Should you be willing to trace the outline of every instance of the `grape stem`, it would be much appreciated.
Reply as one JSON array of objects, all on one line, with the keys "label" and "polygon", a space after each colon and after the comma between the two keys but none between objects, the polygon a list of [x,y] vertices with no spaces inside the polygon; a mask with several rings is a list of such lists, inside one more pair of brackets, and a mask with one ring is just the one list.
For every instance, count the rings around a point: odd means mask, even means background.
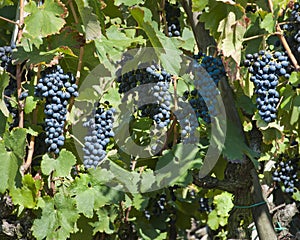
[{"label": "grape stem", "polygon": [[252,40],[263,37],[268,37],[274,35],[279,35],[283,33],[280,32],[276,32],[274,33],[266,34],[262,34],[249,37],[243,39],[243,43],[244,42]]},{"label": "grape stem", "polygon": [[73,14],[75,24],[78,24],[79,22],[76,12],[74,7],[73,2],[74,1],[70,0],[66,3],[70,6],[72,12],[72,16]]},{"label": "grape stem", "polygon": [[[30,138],[30,143],[28,149],[28,153],[26,162],[22,165],[21,170],[22,174],[26,174],[25,173],[29,168],[31,166],[33,154],[34,154],[35,138],[36,137],[32,135]],[[36,125],[37,123],[37,109],[34,109],[33,116],[33,124]]]},{"label": "grape stem", "polygon": [[[297,71],[298,71],[300,67],[299,67],[298,63],[289,46],[288,43],[283,34],[279,24],[277,22],[276,27],[277,35],[279,38],[290,59],[294,66]],[[272,13],[274,13],[273,7],[273,3],[272,0],[268,0],[268,2],[271,14]]]},{"label": "grape stem", "polygon": [[[22,80],[22,75],[23,71],[21,68],[21,64],[17,64],[16,69],[16,75],[17,87],[18,105],[19,123],[19,127],[22,128],[24,127],[24,114],[23,107],[21,103],[20,97],[22,90],[21,82]],[[20,0],[19,3],[19,23],[21,27],[24,23],[24,8],[25,0]],[[21,41],[22,36],[23,32],[22,28],[20,28],[18,33],[18,37],[17,42],[20,43]]]},{"label": "grape stem", "polygon": [[13,24],[17,25],[19,29],[21,29],[21,25],[17,22],[14,21],[1,16],[0,15],[0,19],[8,22]]},{"label": "grape stem", "polygon": [[165,0],[162,0],[160,5],[161,9],[161,16],[163,21],[164,27],[164,32],[167,37],[168,35],[168,29],[166,17],[165,6]]},{"label": "grape stem", "polygon": [[276,29],[278,33],[279,31],[279,34],[277,34],[281,42],[289,57],[294,66],[297,71],[300,69],[300,66],[299,66],[297,61],[288,44],[285,38],[282,33],[282,31],[279,25],[277,23],[276,25]]},{"label": "grape stem", "polygon": [[[30,143],[28,149],[28,153],[27,157],[26,162],[25,161],[21,167],[21,173],[24,175],[27,170],[28,170],[31,165],[33,158],[35,142],[35,136],[32,135],[30,138]],[[37,123],[37,108],[35,108],[33,114],[33,125],[36,125]],[[40,78],[41,65],[40,64],[38,65],[37,78]]]},{"label": "grape stem", "polygon": [[[173,79],[174,91],[174,105],[175,111],[176,111],[178,107],[178,103],[177,88],[177,77],[174,76],[172,79]],[[174,146],[177,142],[178,133],[177,130],[176,125],[173,126],[174,130],[173,145]],[[175,119],[174,117],[174,121],[175,123]]]}]

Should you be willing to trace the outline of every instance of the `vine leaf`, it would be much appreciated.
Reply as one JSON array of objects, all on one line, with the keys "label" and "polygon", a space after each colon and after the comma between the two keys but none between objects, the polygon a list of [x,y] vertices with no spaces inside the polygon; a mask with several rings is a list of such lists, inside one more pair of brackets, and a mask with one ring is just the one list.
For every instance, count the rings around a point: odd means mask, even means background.
[{"label": "vine leaf", "polygon": [[215,196],[213,202],[216,207],[208,216],[208,220],[207,223],[210,228],[214,230],[217,230],[219,226],[224,226],[227,224],[230,210],[234,207],[232,200],[232,194],[231,194],[227,192],[223,192],[220,194]]},{"label": "vine leaf", "polygon": [[57,193],[53,198],[47,197],[43,199],[39,199],[38,205],[42,210],[41,218],[35,220],[32,227],[33,233],[37,240],[48,239],[67,239],[70,235],[70,233],[74,233],[76,229],[76,223],[79,218],[75,203],[73,199],[69,197],[67,197],[60,193]]},{"label": "vine leaf", "polygon": [[[85,174],[81,174],[80,178],[76,178],[72,185],[71,184],[70,190],[75,197],[78,212],[84,215],[89,218],[93,217],[94,213],[94,209],[98,209],[108,204],[116,203],[123,198],[123,194],[120,194],[120,192],[111,188],[102,185],[104,179],[98,179],[104,176],[101,173],[105,174],[106,170],[101,169],[91,170],[92,175]],[[109,177],[105,179],[109,181]]]},{"label": "vine leaf", "polygon": [[26,114],[29,114],[30,113],[35,109],[38,102],[38,100],[34,100],[36,99],[32,96],[28,96],[26,99],[24,110]]},{"label": "vine leaf", "polygon": [[15,154],[18,158],[23,159],[25,155],[26,139],[26,133],[27,135],[26,129],[14,128],[11,133],[7,132],[5,133],[3,138],[4,140],[5,146]]},{"label": "vine leaf", "polygon": [[6,105],[4,101],[4,95],[3,97],[4,93],[3,95],[5,89],[9,84],[9,75],[6,73],[4,73],[0,75],[0,110],[6,118],[7,117],[9,116],[9,112]]},{"label": "vine leaf", "polygon": [[93,12],[93,8],[87,5],[87,2],[82,0],[75,0],[76,3],[78,8],[79,13],[83,23],[86,40],[94,40],[100,37],[101,35],[101,28],[99,20],[98,22],[98,17]]},{"label": "vine leaf", "polygon": [[194,12],[198,12],[203,11],[205,7],[206,7],[209,2],[209,0],[204,0],[200,1],[196,0],[192,0],[192,11]]},{"label": "vine leaf", "polygon": [[30,1],[25,7],[25,11],[29,13],[29,16],[26,17],[24,21],[25,25],[25,29],[28,34],[34,38],[42,38],[59,32],[60,29],[64,26],[65,22],[64,17],[66,16],[67,10],[61,2],[52,0],[45,0],[44,4],[38,7],[35,1]]},{"label": "vine leaf", "polygon": [[262,22],[260,23],[260,27],[265,29],[268,33],[272,33],[274,31],[275,25],[275,21],[274,17],[272,13],[268,13],[264,18]]},{"label": "vine leaf", "polygon": [[98,221],[94,223],[90,224],[94,227],[94,234],[96,234],[98,232],[104,232],[108,234],[113,234],[115,231],[115,225],[113,224],[115,220],[118,216],[118,214],[116,210],[116,208],[111,207],[109,208],[104,208],[98,209],[96,213],[98,217]]},{"label": "vine leaf", "polygon": [[76,163],[76,159],[74,155],[70,152],[64,149],[60,152],[59,158],[55,159],[51,158],[47,155],[44,155],[41,164],[41,168],[43,173],[47,175],[48,175],[53,171],[55,171],[54,176],[64,177],[70,175],[70,173],[72,166]]},{"label": "vine leaf", "polygon": [[230,57],[230,56],[236,61],[234,62],[240,63],[241,57],[241,53],[242,47],[243,37],[246,31],[246,28],[244,24],[240,21],[236,21],[236,17],[234,13],[230,12],[227,18],[222,20],[219,25],[218,30],[221,34],[221,41],[219,44],[219,48],[223,50],[222,51],[225,57]]},{"label": "vine leaf", "polygon": [[[134,7],[130,9],[130,12],[135,20],[136,20],[140,28],[143,29],[149,39],[154,50],[156,54],[159,58],[163,66],[166,70],[172,74],[178,75],[181,60],[180,55],[182,52],[176,48],[176,46],[170,38],[166,37],[163,33],[158,30],[158,26],[156,22],[152,20],[152,14],[150,10],[146,8],[138,7]],[[172,56],[172,61],[170,61],[170,56]]]},{"label": "vine leaf", "polygon": [[18,204],[23,207],[28,208],[33,208],[36,206],[38,193],[41,187],[41,181],[36,179],[36,182],[30,174],[27,174],[23,177],[22,182],[22,188],[12,188],[10,191],[14,204]]},{"label": "vine leaf", "polygon": [[18,169],[21,165],[22,164],[20,160],[11,152],[7,152],[3,141],[1,141],[0,144],[0,157],[1,161],[0,168],[0,193],[4,193],[7,189],[9,189],[13,187],[15,183],[15,179],[17,175],[18,171]]}]

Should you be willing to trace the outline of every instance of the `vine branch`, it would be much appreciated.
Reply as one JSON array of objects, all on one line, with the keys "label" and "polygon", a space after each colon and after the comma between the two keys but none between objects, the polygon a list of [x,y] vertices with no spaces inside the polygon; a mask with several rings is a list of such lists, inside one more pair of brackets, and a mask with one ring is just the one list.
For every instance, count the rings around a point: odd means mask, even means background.
[{"label": "vine branch", "polygon": [[21,25],[17,22],[4,17],[0,16],[0,19],[13,24],[18,26],[19,29],[21,29]]}]

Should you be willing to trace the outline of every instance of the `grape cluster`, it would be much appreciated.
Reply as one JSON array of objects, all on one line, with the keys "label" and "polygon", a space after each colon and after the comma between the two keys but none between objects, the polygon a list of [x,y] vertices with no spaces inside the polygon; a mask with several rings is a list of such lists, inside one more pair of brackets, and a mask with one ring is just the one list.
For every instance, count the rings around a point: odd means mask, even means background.
[{"label": "grape cluster", "polygon": [[110,141],[110,138],[114,136],[113,127],[115,109],[113,108],[106,110],[103,107],[97,106],[93,118],[91,118],[82,125],[88,128],[88,132],[84,139],[85,141],[83,149],[84,155],[83,159],[83,163],[86,169],[94,167],[95,169],[101,160],[105,159],[106,154],[106,149],[107,145]]},{"label": "grape cluster", "polygon": [[1,67],[2,67],[8,72],[14,75],[15,75],[15,69],[16,69],[14,65],[12,64],[12,60],[11,56],[13,51],[16,47],[13,45],[11,46],[6,46],[0,47],[0,53]]},{"label": "grape cluster", "polygon": [[276,169],[273,173],[273,181],[280,183],[282,183],[285,189],[284,191],[287,193],[294,193],[295,183],[298,182],[297,174],[298,166],[299,159],[297,158],[287,160],[283,158],[281,156],[275,166],[277,168]]},{"label": "grape cluster", "polygon": [[[184,94],[184,99],[188,99],[196,114],[197,118],[202,118],[205,122],[210,123],[211,119],[209,115],[216,116],[218,112],[215,107],[217,103],[216,97],[219,93],[216,88],[217,85],[220,79],[222,79],[226,74],[223,64],[220,58],[215,58],[211,56],[207,56],[203,54],[199,54],[194,57],[197,61],[194,65],[196,72],[196,78],[194,82],[195,88],[191,91],[186,91]],[[213,80],[215,84],[211,84],[211,81],[201,74],[201,71],[197,71],[198,68],[204,68]],[[207,103],[210,105],[207,108]],[[202,90],[200,94],[200,89]]]},{"label": "grape cluster", "polygon": [[58,65],[48,68],[41,72],[41,77],[35,87],[35,96],[47,99],[46,100],[44,112],[46,116],[45,121],[45,129],[47,137],[46,136],[45,142],[48,146],[48,152],[52,152],[59,155],[60,150],[59,148],[64,145],[65,138],[63,132],[64,127],[66,119],[68,101],[72,96],[77,97],[78,93],[77,91],[78,87],[75,83],[75,79],[71,73],[65,74],[62,68]]},{"label": "grape cluster", "polygon": [[151,202],[147,208],[144,212],[146,219],[150,219],[152,215],[155,216],[159,216],[163,213],[164,213],[166,209],[167,201],[166,197],[167,197],[165,193],[161,193],[163,194],[158,194],[154,200],[154,202]]},{"label": "grape cluster", "polygon": [[171,80],[171,75],[164,70],[165,69],[159,69],[161,68],[157,65],[153,64],[149,67],[143,68],[139,68],[136,70],[130,71],[123,74],[118,73],[119,77],[118,76],[117,81],[119,84],[119,88],[118,90],[120,94],[125,93],[138,86],[144,84],[153,83],[157,83],[161,81],[166,82],[170,82]]},{"label": "grape cluster", "polygon": [[290,78],[290,64],[287,56],[284,55],[284,53],[277,51],[273,54],[263,50],[259,51],[259,53],[249,54],[246,55],[246,59],[243,64],[248,67],[248,71],[253,75],[249,78],[254,84],[255,88],[257,108],[259,110],[259,114],[264,121],[268,123],[276,119],[276,115],[277,111],[276,107],[279,101],[279,94],[276,89],[279,81],[279,76],[283,76],[286,78]]},{"label": "grape cluster", "polygon": [[16,48],[13,44],[12,46],[6,46],[0,47],[0,55],[1,67],[7,72],[11,74],[8,85],[4,90],[4,95],[6,96],[4,100],[5,104],[13,119],[13,121],[10,125],[10,128],[17,127],[18,125],[18,111],[17,107],[13,106],[10,100],[9,99],[13,98],[14,93],[15,94],[17,87],[16,81],[14,77],[12,77],[16,75],[16,68],[12,63],[12,53],[15,48]]},{"label": "grape cluster", "polygon": [[167,126],[170,122],[171,100],[171,96],[168,90],[169,88],[169,83],[167,82],[159,82],[152,86],[148,94],[150,94],[155,97],[156,101],[156,103],[151,104],[147,104],[143,106],[140,107],[142,117],[148,116],[149,117],[155,121],[159,128],[163,128]]},{"label": "grape cluster", "polygon": [[284,30],[284,34],[293,53],[297,60],[298,62],[300,59],[300,5],[299,3],[295,3],[287,21],[288,23],[282,25],[282,29]]},{"label": "grape cluster", "polygon": [[165,4],[166,19],[167,23],[168,31],[168,36],[171,37],[176,37],[180,36],[180,24],[179,20],[180,14],[180,10],[178,6],[178,3],[174,4],[170,4],[170,3],[166,1]]},{"label": "grape cluster", "polygon": [[213,210],[213,206],[210,204],[209,203],[209,199],[207,198],[200,197],[199,200],[199,211],[204,212],[211,212]]},{"label": "grape cluster", "polygon": [[[147,67],[143,66],[134,71],[131,71],[121,75],[116,79],[119,84],[119,93],[126,93],[132,89],[138,86],[151,83],[140,90],[142,91],[141,95],[146,96],[152,96],[151,103],[147,103],[139,107],[138,108],[138,117],[148,117],[154,121],[159,129],[167,127],[170,122],[171,112],[171,94],[168,92],[171,80],[171,75],[166,71],[155,64],[153,64]],[[159,143],[161,143],[158,138],[157,143],[152,146],[152,151],[156,152],[158,149]],[[141,100],[138,98],[134,104],[138,105]]]}]

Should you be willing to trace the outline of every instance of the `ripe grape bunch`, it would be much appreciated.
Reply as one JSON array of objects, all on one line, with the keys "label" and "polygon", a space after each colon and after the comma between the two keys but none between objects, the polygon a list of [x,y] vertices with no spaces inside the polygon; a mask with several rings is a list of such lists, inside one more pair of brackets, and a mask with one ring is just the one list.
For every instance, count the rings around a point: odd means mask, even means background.
[{"label": "ripe grape bunch", "polygon": [[298,165],[297,165],[299,160],[300,159],[296,158],[288,160],[285,159],[281,156],[275,166],[277,168],[276,169],[273,173],[273,180],[278,183],[282,183],[285,189],[283,190],[287,193],[293,193],[294,191],[295,185],[298,181],[297,175]]},{"label": "ripe grape bunch", "polygon": [[117,81],[119,84],[119,88],[118,90],[120,94],[125,93],[138,86],[144,84],[153,83],[157,83],[161,81],[166,82],[170,82],[171,80],[171,75],[157,65],[153,64],[149,67],[139,67],[138,69],[127,72],[123,74],[118,73],[119,77],[118,76]]},{"label": "ripe grape bunch", "polygon": [[180,14],[180,10],[178,6],[178,2],[177,4],[170,4],[170,3],[166,1],[165,3],[166,21],[167,21],[168,35],[170,37],[176,37],[180,36],[180,24],[179,20]]},{"label": "ripe grape bunch", "polygon": [[148,84],[153,83],[150,89],[146,88],[145,87],[145,91],[150,91],[144,93],[144,94],[153,96],[156,100],[156,103],[146,104],[140,107],[139,109],[141,112],[140,117],[148,117],[154,120],[159,127],[160,128],[166,127],[169,124],[170,120],[171,111],[170,106],[171,102],[171,96],[168,90],[171,79],[171,75],[163,69],[162,69],[157,65],[153,64],[145,68],[141,68],[134,71],[128,72],[118,77],[117,81],[119,84],[119,93],[125,93],[136,87],[144,84]]},{"label": "ripe grape bunch", "polygon": [[[226,76],[225,70],[222,62],[220,58],[215,58],[211,56],[207,56],[203,54],[199,54],[194,57],[198,61],[194,65],[196,72],[196,78],[194,82],[195,88],[191,91],[186,91],[184,94],[184,99],[189,99],[189,102],[193,108],[196,114],[197,118],[201,118],[207,123],[211,122],[210,114],[215,117],[218,113],[213,106],[217,105],[217,101],[216,97],[219,93],[216,88],[217,84],[218,84],[219,80]],[[204,68],[213,80],[215,84],[211,84],[211,81],[201,74],[201,71],[197,71],[197,68]]]},{"label": "ripe grape bunch", "polygon": [[106,155],[106,149],[107,145],[110,141],[110,138],[114,136],[113,127],[115,108],[110,108],[106,110],[105,108],[98,105],[95,110],[94,117],[84,122],[83,126],[88,128],[88,134],[84,138],[85,141],[83,149],[84,155],[83,159],[84,159],[83,163],[86,169],[94,167],[95,169],[101,160],[102,161]]},{"label": "ripe grape bunch", "polygon": [[258,52],[260,53],[248,54],[246,55],[246,59],[243,64],[248,67],[248,71],[253,75],[249,78],[254,84],[255,88],[257,108],[260,111],[258,112],[264,122],[268,123],[276,119],[277,108],[276,108],[279,101],[279,94],[276,89],[279,81],[279,77],[282,76],[288,79],[290,76],[290,64],[287,56],[284,55],[284,53],[277,51],[273,54],[272,53],[262,50]]},{"label": "ripe grape bunch", "polygon": [[66,119],[68,101],[72,96],[77,98],[78,94],[77,89],[79,88],[75,83],[75,79],[71,73],[65,74],[62,68],[58,65],[48,68],[41,72],[41,77],[35,87],[35,95],[42,98],[45,98],[46,100],[44,112],[46,116],[45,121],[45,129],[47,137],[46,136],[45,142],[48,146],[48,152],[52,152],[59,155],[60,150],[59,148],[64,145],[64,127]]},{"label": "ripe grape bunch", "polygon": [[12,59],[11,56],[13,51],[16,47],[13,45],[11,46],[6,46],[0,47],[0,53],[1,67],[2,67],[8,72],[14,75],[15,75],[15,67],[12,63]]},{"label": "ripe grape bunch", "polygon": [[14,77],[12,77],[16,75],[16,68],[12,63],[12,53],[15,48],[16,47],[14,45],[10,46],[6,46],[0,47],[0,55],[1,67],[7,72],[11,74],[10,77],[8,86],[6,87],[4,91],[5,99],[4,99],[6,107],[11,114],[14,121],[10,124],[10,128],[12,128],[18,126],[18,109],[12,105],[12,102],[8,99],[12,99],[14,94],[15,94],[17,87],[16,81]]},{"label": "ripe grape bunch", "polygon": [[199,200],[199,211],[204,212],[211,212],[213,210],[213,206],[210,204],[209,203],[209,199],[207,198],[200,197]]},{"label": "ripe grape bunch", "polygon": [[151,199],[155,202],[151,202],[151,204],[149,204],[147,208],[144,212],[146,218],[148,221],[151,217],[152,216],[158,216],[166,211],[167,201],[167,197],[165,193],[161,193],[163,194],[158,194],[155,199]]}]

